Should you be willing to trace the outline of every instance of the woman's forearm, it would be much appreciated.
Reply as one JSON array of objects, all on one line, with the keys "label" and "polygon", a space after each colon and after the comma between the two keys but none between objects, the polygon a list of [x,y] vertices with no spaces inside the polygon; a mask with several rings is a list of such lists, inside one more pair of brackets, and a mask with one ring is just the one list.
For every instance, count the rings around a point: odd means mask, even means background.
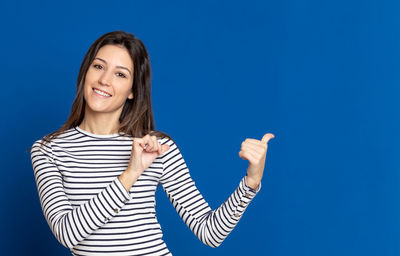
[{"label": "woman's forearm", "polygon": [[135,182],[136,182],[140,175],[140,172],[138,172],[129,167],[118,177],[120,181],[126,190],[128,193]]}]

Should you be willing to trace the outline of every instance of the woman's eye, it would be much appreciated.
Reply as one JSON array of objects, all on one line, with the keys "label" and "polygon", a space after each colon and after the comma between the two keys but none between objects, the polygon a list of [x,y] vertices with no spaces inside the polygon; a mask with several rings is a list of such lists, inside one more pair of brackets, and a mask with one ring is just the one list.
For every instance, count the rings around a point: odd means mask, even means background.
[{"label": "woman's eye", "polygon": [[126,78],[126,76],[122,73],[117,73],[117,76],[124,78]]},{"label": "woman's eye", "polygon": [[102,66],[97,64],[94,64],[93,67],[97,69],[102,69]]}]

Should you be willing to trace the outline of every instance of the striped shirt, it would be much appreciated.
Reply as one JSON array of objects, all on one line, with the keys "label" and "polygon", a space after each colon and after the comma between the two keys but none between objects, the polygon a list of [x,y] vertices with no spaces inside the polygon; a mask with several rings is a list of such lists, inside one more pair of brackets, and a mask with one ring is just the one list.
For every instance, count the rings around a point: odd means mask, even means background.
[{"label": "striped shirt", "polygon": [[128,166],[132,148],[133,137],[125,134],[117,134],[99,135],[90,133],[76,126],[64,132],[43,147],[39,146],[41,139],[34,142],[31,151],[31,159],[40,202],[44,216],[56,239],[64,246],[71,250],[72,255],[116,255],[120,256],[147,255],[172,255],[163,240],[163,234],[155,212],[155,194],[157,185],[161,184],[169,199],[184,222],[203,243],[212,247],[218,247],[239,221],[248,205],[260,189],[261,185],[255,190],[246,185],[246,176],[240,181],[239,185],[226,201],[216,209],[212,210],[197,189],[179,149],[173,140],[166,138],[158,138],[159,143],[171,146],[169,150],[156,158],[127,192],[118,177]]}]

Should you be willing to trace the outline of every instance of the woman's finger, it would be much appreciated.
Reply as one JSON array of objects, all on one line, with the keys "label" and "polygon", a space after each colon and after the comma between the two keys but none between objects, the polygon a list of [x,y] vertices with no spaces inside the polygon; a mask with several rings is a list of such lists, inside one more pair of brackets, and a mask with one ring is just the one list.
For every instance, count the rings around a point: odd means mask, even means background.
[{"label": "woman's finger", "polygon": [[144,150],[148,151],[148,149],[150,146],[149,142],[148,144],[148,139],[145,137],[141,137],[143,138],[135,138],[134,140],[137,145],[138,145]]},{"label": "woman's finger", "polygon": [[158,152],[160,147],[160,145],[158,141],[156,136],[151,136],[151,138],[153,142],[153,148],[151,150],[154,152]]},{"label": "woman's finger", "polygon": [[162,144],[164,145],[161,145],[162,150],[161,153],[162,154],[169,150],[170,148],[170,146],[166,144]]},{"label": "woman's finger", "polygon": [[252,145],[245,145],[241,147],[241,151],[249,151],[252,155],[258,159],[258,158],[262,158],[262,157],[265,153],[267,151],[259,148],[257,148]]},{"label": "woman's finger", "polygon": [[244,141],[245,142],[249,144],[255,145],[259,147],[265,148],[267,144],[268,143],[265,143],[260,140],[258,140],[249,138]]},{"label": "woman's finger", "polygon": [[147,145],[145,149],[146,149],[146,153],[147,152],[151,151],[152,148],[154,143],[153,142],[149,134],[148,134],[144,136],[143,139],[144,140],[146,145]]},{"label": "woman's finger", "polygon": [[132,150],[131,155],[135,155],[136,157],[142,154],[142,153],[145,149],[144,148],[144,141],[140,138],[135,138],[133,139]]},{"label": "woman's finger", "polygon": [[264,135],[262,139],[262,142],[267,144],[268,143],[270,139],[275,138],[274,134],[270,133],[268,133]]},{"label": "woman's finger", "polygon": [[247,146],[245,147],[251,148],[257,151],[258,152],[262,153],[262,152],[266,151],[267,147],[267,145],[263,143],[259,142],[261,143],[255,143],[247,141],[244,141],[241,145],[241,147]]},{"label": "woman's finger", "polygon": [[241,151],[240,150],[239,155],[242,159],[247,160],[252,164],[256,161],[255,157],[253,156],[251,152],[247,151]]},{"label": "woman's finger", "polygon": [[138,145],[142,147],[143,149],[144,147],[144,140],[141,138],[134,138],[133,143],[135,144],[133,145]]},{"label": "woman's finger", "polygon": [[159,154],[161,146],[156,136],[152,136],[148,134],[143,138],[146,138],[146,141],[148,146],[146,148],[146,152],[158,152]]}]

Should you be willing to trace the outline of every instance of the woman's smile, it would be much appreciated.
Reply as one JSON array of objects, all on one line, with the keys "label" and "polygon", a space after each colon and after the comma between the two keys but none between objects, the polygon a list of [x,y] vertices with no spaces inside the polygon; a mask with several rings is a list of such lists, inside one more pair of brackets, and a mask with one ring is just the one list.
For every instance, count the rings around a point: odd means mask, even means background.
[{"label": "woman's smile", "polygon": [[113,96],[109,94],[96,88],[93,88],[93,90],[97,96],[98,96],[102,98],[108,98]]}]

